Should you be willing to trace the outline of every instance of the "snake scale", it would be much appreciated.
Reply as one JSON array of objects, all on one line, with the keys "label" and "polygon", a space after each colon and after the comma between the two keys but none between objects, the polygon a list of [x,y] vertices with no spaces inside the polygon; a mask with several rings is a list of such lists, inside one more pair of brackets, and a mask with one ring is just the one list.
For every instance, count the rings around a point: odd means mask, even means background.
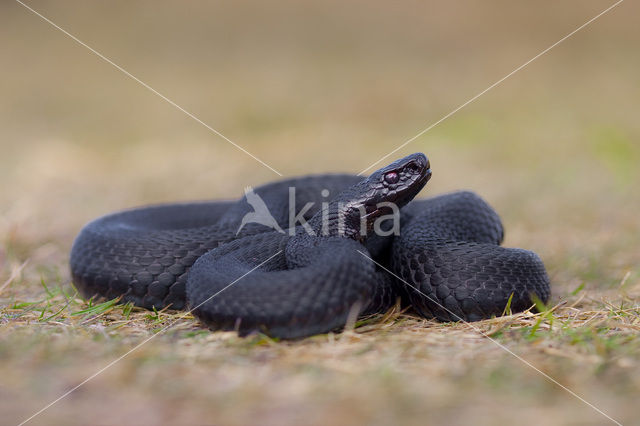
[{"label": "snake scale", "polygon": [[[146,308],[190,309],[199,320],[212,329],[235,330],[242,336],[258,331],[277,338],[294,339],[339,329],[354,316],[385,312],[399,300],[420,315],[442,321],[473,321],[503,314],[508,302],[513,313],[528,309],[536,297],[545,302],[549,299],[549,279],[541,259],[532,251],[501,247],[504,231],[498,214],[483,200],[473,192],[461,191],[421,200],[413,200],[431,177],[430,162],[419,152],[396,161],[365,178],[346,174],[315,175],[284,180],[257,187],[239,200],[157,205],[114,213],[95,220],[84,227],[73,244],[70,259],[73,282],[86,297],[120,298]],[[251,220],[263,205],[271,221]]]}]

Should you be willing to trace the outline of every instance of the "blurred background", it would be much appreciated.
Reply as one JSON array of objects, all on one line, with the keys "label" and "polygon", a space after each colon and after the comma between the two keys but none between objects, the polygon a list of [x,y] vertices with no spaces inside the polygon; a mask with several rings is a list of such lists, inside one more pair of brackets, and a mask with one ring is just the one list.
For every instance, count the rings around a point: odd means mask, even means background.
[{"label": "blurred background", "polygon": [[[581,0],[560,4],[466,1],[449,4],[416,1],[393,5],[382,2],[187,2],[30,2],[32,7],[286,176],[337,171],[357,173],[603,10],[609,2]],[[3,231],[70,240],[82,224],[98,214],[149,202],[240,196],[243,187],[273,180],[277,175],[131,79],[17,3],[2,2],[0,47],[4,57],[1,71],[0,127]],[[616,233],[616,219],[635,212],[629,204],[637,202],[640,121],[636,120],[640,97],[638,6],[628,1],[549,52],[388,159],[421,150],[432,160],[434,176],[423,196],[457,188],[472,188],[493,202],[506,219],[508,234],[544,253],[549,239],[574,239],[581,249],[599,233]],[[569,225],[582,230],[581,235],[563,232]]]},{"label": "blurred background", "polygon": [[[55,1],[29,0],[27,4],[286,176],[330,172],[359,172],[599,13],[614,2],[584,0],[528,2],[494,1],[421,2],[345,1],[300,2],[287,0],[218,2],[116,1]],[[589,289],[615,299],[622,278],[636,283],[639,276],[640,184],[640,34],[638,2],[626,1],[387,159],[419,151],[429,155],[434,175],[421,197],[456,189],[473,189],[493,204],[504,219],[508,244],[538,251],[550,271],[556,302],[585,281]],[[280,177],[15,2],[0,2],[0,225],[2,274],[29,257],[34,273],[45,266],[67,280],[67,253],[76,234],[87,221],[114,210],[155,202],[238,197],[246,185],[257,185]]]}]

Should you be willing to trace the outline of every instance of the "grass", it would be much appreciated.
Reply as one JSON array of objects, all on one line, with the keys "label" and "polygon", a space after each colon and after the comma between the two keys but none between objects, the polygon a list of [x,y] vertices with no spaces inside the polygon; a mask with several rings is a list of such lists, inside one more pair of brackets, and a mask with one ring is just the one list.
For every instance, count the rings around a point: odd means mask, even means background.
[{"label": "grass", "polygon": [[[424,196],[462,188],[476,190],[498,209],[507,228],[506,244],[539,252],[552,278],[552,299],[540,311],[511,314],[467,325],[426,320],[395,309],[383,315],[358,320],[350,330],[291,342],[205,330],[189,313],[145,310],[114,300],[82,300],[71,285],[67,257],[75,235],[86,221],[115,209],[163,201],[237,197],[245,186],[273,180],[276,176],[11,2],[0,5],[0,48],[13,59],[1,67],[0,140],[0,405],[3,423],[17,424],[144,341],[150,340],[37,417],[31,424],[502,424],[523,421],[550,424],[608,424],[608,419],[503,349],[511,351],[620,422],[635,424],[640,383],[640,236],[639,149],[636,21],[638,5],[626,2],[398,152],[397,156],[423,150],[430,158],[434,174]],[[361,6],[330,1],[307,6],[284,0],[265,6],[255,2],[230,5],[102,5],[98,2],[34,3],[34,7],[286,175],[333,171],[357,172],[604,9],[602,2],[576,0],[560,6],[482,2]]]},{"label": "grass", "polygon": [[[595,300],[582,284],[567,294],[552,307],[539,306],[540,313],[525,312],[482,321],[471,325],[433,322],[394,309],[386,314],[358,320],[353,330],[338,334],[321,335],[295,342],[277,341],[261,334],[241,339],[231,332],[213,333],[201,327],[190,314],[180,312],[146,311],[114,299],[100,303],[79,298],[73,288],[63,280],[47,285],[43,279],[32,290],[41,297],[28,302],[22,297],[9,297],[0,313],[3,326],[0,359],[11,360],[11,367],[3,362],[2,372],[14,395],[31,411],[61,393],[145,340],[152,339],[109,369],[75,396],[52,407],[43,423],[62,421],[80,400],[79,420],[102,406],[125,404],[120,415],[104,412],[107,418],[128,423],[132,416],[145,422],[195,421],[210,411],[222,423],[305,421],[309,412],[314,413],[313,422],[344,421],[376,421],[381,398],[389,418],[412,422],[424,414],[439,422],[471,421],[483,404],[500,401],[511,404],[509,409],[486,418],[488,424],[507,416],[506,412],[543,407],[559,421],[569,420],[603,422],[599,415],[542,377],[498,346],[504,346],[606,411],[598,387],[610,389],[604,403],[620,415],[616,407],[638,384],[637,367],[639,350],[640,308],[635,298],[627,295],[614,302]],[[182,419],[161,406],[186,407],[191,417]],[[18,279],[9,287],[24,290],[30,284]],[[569,406],[575,411],[570,418],[563,415]],[[496,399],[486,400],[485,390],[494,394]],[[123,387],[127,387],[126,397],[120,397]],[[279,389],[275,393],[261,387]]]}]

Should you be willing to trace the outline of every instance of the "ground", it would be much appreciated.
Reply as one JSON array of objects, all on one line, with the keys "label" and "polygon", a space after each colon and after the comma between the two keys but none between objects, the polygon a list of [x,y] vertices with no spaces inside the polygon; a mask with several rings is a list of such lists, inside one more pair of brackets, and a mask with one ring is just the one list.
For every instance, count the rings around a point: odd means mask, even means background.
[{"label": "ground", "polygon": [[[85,301],[77,295],[68,277],[68,255],[74,236],[88,220],[114,210],[154,202],[241,196],[244,187],[276,179],[277,175],[15,2],[0,4],[0,46],[4,59],[0,74],[0,178],[0,410],[3,424],[19,424],[84,381],[90,380],[30,420],[30,424],[470,424],[487,425],[511,423],[581,424],[637,423],[637,400],[640,390],[640,191],[639,51],[638,4],[624,2],[395,153],[393,158],[420,150],[430,157],[434,175],[422,197],[462,188],[477,191],[497,209],[506,224],[506,245],[534,250],[543,258],[552,280],[552,299],[541,313],[524,313],[468,324],[442,324],[396,310],[358,323],[349,331],[290,342],[207,331],[190,315],[178,312],[150,312],[109,301]],[[227,4],[74,1],[61,3],[34,0],[27,4],[286,176],[329,171],[359,172],[613,4],[601,1],[515,3],[503,1],[373,3],[236,2]]]}]

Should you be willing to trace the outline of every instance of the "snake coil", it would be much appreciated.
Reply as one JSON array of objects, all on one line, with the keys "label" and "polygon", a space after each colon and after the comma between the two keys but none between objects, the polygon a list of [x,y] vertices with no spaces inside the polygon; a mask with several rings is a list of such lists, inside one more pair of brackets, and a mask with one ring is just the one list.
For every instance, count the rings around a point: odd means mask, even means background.
[{"label": "snake coil", "polygon": [[[488,204],[472,192],[457,192],[422,200],[413,200],[431,177],[430,162],[420,153],[400,159],[364,178],[351,175],[316,175],[286,180],[261,186],[237,201],[172,204],[145,207],[107,215],[86,225],[74,242],[70,259],[73,282],[85,296],[119,297],[146,308],[192,309],[193,314],[212,329],[237,330],[242,336],[256,331],[280,338],[298,338],[342,328],[350,316],[384,312],[400,299],[424,317],[447,321],[472,321],[502,314],[509,300],[512,312],[528,309],[535,297],[546,302],[549,296],[549,279],[541,259],[534,253],[526,250],[500,247],[504,231],[499,217]],[[250,221],[261,207],[270,213],[270,221]],[[290,207],[290,187],[295,189],[295,205]],[[291,221],[293,213],[301,222]],[[328,200],[326,194],[337,194]]]}]

